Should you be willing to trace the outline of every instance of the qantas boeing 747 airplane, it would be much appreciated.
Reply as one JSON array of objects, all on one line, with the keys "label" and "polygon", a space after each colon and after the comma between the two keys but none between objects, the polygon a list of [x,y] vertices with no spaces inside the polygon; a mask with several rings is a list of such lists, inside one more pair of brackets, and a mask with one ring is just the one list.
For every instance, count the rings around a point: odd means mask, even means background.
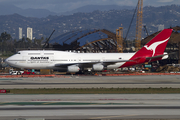
[{"label": "qantas boeing 747 airplane", "polygon": [[137,52],[133,53],[75,53],[62,51],[44,50],[30,50],[20,51],[18,52],[14,55],[6,59],[6,63],[7,63],[11,66],[23,69],[58,69],[62,71],[73,72],[77,72],[86,70],[101,71],[107,69],[114,69],[131,66],[144,63],[146,62],[150,62],[164,59],[168,58],[168,54],[164,53],[167,44],[169,39],[172,32],[172,29],[165,29],[162,31]]}]

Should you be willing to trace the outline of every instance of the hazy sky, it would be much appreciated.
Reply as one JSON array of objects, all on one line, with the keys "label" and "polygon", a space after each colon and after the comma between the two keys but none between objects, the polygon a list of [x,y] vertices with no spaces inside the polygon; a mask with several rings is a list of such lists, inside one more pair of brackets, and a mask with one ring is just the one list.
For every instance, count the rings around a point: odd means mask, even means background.
[{"label": "hazy sky", "polygon": [[[47,9],[54,12],[64,12],[72,10],[86,5],[119,5],[134,6],[136,5],[138,0],[0,0],[0,3],[4,2],[6,3],[10,3],[24,9],[27,8],[32,8],[39,9],[37,8],[43,9]],[[143,0],[144,2],[144,6],[161,6],[175,4],[180,5],[180,0]]]}]

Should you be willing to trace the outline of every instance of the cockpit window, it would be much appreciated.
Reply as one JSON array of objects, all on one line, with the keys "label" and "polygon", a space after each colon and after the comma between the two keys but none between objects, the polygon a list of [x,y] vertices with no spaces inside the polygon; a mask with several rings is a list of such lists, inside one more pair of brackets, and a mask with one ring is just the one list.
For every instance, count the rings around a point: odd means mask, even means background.
[{"label": "cockpit window", "polygon": [[15,53],[18,54],[20,54],[20,52]]}]

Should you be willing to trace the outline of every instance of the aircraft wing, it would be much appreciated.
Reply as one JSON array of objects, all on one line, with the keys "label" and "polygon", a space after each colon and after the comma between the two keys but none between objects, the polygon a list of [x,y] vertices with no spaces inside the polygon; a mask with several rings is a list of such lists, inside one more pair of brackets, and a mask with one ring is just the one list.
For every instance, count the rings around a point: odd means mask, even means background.
[{"label": "aircraft wing", "polygon": [[133,60],[111,60],[109,61],[96,61],[90,62],[76,63],[64,63],[66,64],[59,63],[55,64],[55,67],[65,67],[73,65],[84,66],[85,66],[88,67],[86,66],[92,67],[93,64],[97,64],[100,63],[104,65],[109,65],[114,64],[120,62],[129,62]]},{"label": "aircraft wing", "polygon": [[[142,58],[143,57],[139,57],[133,60],[116,60],[102,61],[94,61],[79,63],[64,63],[66,64],[59,63],[55,64],[55,67],[65,67],[73,65],[76,65],[80,67],[82,66],[85,67],[92,67],[92,65],[100,63],[103,65],[111,65],[115,64],[119,62],[137,62],[141,60]],[[144,58],[147,60],[160,58],[164,58],[163,57],[171,54],[175,54],[175,52],[168,54],[157,55],[159,56],[148,57]]]}]

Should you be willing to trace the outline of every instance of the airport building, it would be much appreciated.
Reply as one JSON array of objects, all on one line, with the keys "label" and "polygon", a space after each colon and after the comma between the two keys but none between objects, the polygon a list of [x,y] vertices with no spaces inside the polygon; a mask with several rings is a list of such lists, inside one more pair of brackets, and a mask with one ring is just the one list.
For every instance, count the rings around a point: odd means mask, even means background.
[{"label": "airport building", "polygon": [[33,38],[33,29],[29,27],[27,29],[27,39],[28,37],[31,41]]},{"label": "airport building", "polygon": [[47,47],[52,48],[58,50],[70,51],[73,50],[81,52],[117,52],[116,34],[112,32],[105,29],[91,29],[87,30],[82,30],[70,32],[68,32],[53,39],[49,41],[50,46]]},{"label": "airport building", "polygon": [[22,29],[23,28],[19,27],[19,39],[22,39]]}]

